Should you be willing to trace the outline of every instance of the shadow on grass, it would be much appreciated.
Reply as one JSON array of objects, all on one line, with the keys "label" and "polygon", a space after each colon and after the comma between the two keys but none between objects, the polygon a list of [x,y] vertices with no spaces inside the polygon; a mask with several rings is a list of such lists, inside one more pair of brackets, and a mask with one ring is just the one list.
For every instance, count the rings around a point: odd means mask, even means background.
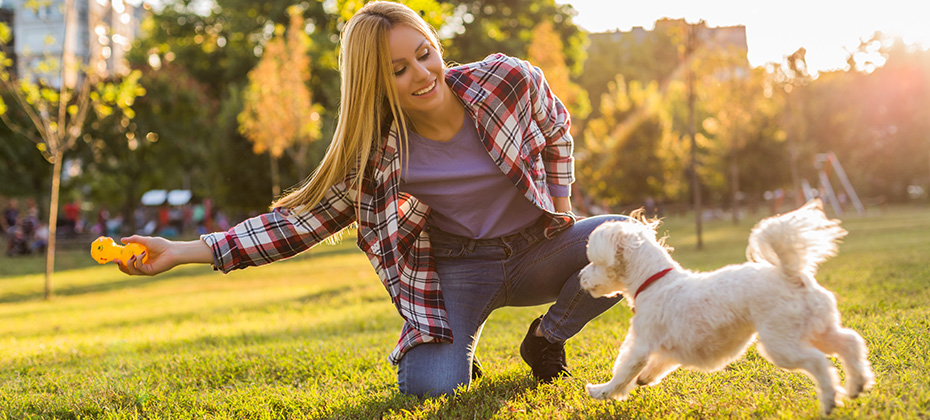
[{"label": "shadow on grass", "polygon": [[[362,293],[369,286],[356,286],[352,287],[335,287],[323,289],[306,295],[248,305],[237,303],[214,307],[208,309],[200,308],[154,316],[142,317],[134,319],[121,319],[87,326],[79,330],[82,332],[105,331],[116,328],[134,328],[160,324],[175,325],[188,321],[208,317],[222,317],[229,314],[256,312],[263,313],[296,303],[305,306],[337,304],[343,302],[358,304],[383,302],[385,297]],[[181,275],[164,274],[156,277],[131,278],[137,280],[120,281],[118,285],[108,289],[100,285],[91,285],[76,289],[86,289],[79,293],[90,293],[128,288],[167,280]],[[330,331],[340,328],[340,324],[315,323],[320,331]],[[0,315],[0,319],[19,316],[18,311]],[[31,310],[32,313],[58,310],[50,304],[47,309]],[[31,297],[24,297],[23,301],[41,299],[41,292]],[[10,297],[0,297],[0,303],[4,303]],[[57,334],[57,331],[51,330],[43,334]],[[88,290],[99,286],[101,290]],[[67,293],[55,293],[61,296]],[[70,295],[80,294],[76,291]],[[124,284],[130,282],[134,284]]]},{"label": "shadow on grass", "polygon": [[522,395],[536,387],[536,383],[530,378],[527,371],[526,375],[513,374],[481,379],[474,383],[469,390],[457,392],[453,397],[442,396],[436,401],[426,398],[402,394],[393,386],[394,390],[390,395],[370,398],[361,403],[336,409],[329,413],[328,418],[344,419],[379,418],[389,411],[413,414],[418,418],[451,419],[487,419],[494,418],[503,410],[505,415],[519,413],[523,410],[508,411],[509,402],[520,400]]},{"label": "shadow on grass", "polygon": [[[0,366],[0,371],[32,371],[33,379],[41,383],[46,370],[65,377],[61,386],[80,386],[85,374],[104,375],[115,365],[131,367],[119,375],[156,381],[161,384],[155,393],[188,392],[192,387],[205,392],[231,389],[247,384],[263,383],[280,385],[338,381],[347,383],[335,386],[352,388],[369,395],[335,408],[325,417],[336,418],[377,418],[388,412],[420,412],[431,418],[461,418],[464,412],[467,418],[491,418],[523,393],[536,386],[528,374],[494,375],[480,379],[469,391],[459,394],[442,405],[398,393],[392,374],[381,379],[388,368],[382,354],[358,354],[347,346],[365,342],[372,333],[384,335],[384,326],[368,325],[370,313],[347,318],[315,322],[303,328],[270,328],[259,332],[247,331],[220,336],[212,335],[137,345],[103,342],[79,349],[58,349],[39,355],[10,359]],[[343,293],[355,298],[357,291],[325,289],[302,297],[250,306],[231,305],[220,310],[237,312],[262,311],[296,302],[307,305]],[[184,313],[144,320],[140,323],[161,323],[169,325],[198,314]],[[295,417],[308,414],[297,405]],[[373,369],[382,373],[373,377],[368,375]],[[96,403],[83,401],[92,411]],[[383,346],[386,351],[391,346],[388,338]]]},{"label": "shadow on grass", "polygon": [[[96,283],[71,286],[59,286],[54,288],[53,295],[60,297],[75,296],[94,293],[112,292],[170,280],[180,277],[193,275],[196,270],[206,270],[202,267],[179,267],[165,273],[149,277],[131,277],[127,276],[123,279],[115,281],[109,280]],[[353,245],[349,246],[339,245],[341,246],[328,246],[315,248],[308,253],[290,260],[279,261],[278,264],[286,264],[310,258],[320,258],[362,252]],[[44,296],[44,291],[39,285],[36,290],[23,293],[14,293],[0,294],[0,304],[11,303],[18,303],[42,300]],[[73,269],[85,269],[98,266],[96,263],[82,263],[69,263],[65,265],[76,267]],[[15,275],[35,275],[43,273],[31,271]],[[69,270],[65,269],[56,269],[57,274]],[[12,259],[6,257],[4,263],[9,263]],[[114,265],[113,270],[118,270]]]},{"label": "shadow on grass", "polygon": [[[58,297],[77,296],[86,294],[118,291],[171,280],[180,277],[192,275],[192,271],[204,269],[192,267],[190,268],[180,268],[155,276],[144,277],[140,276],[126,276],[120,280],[105,280],[98,283],[85,284],[72,286],[58,286],[53,288],[53,298]],[[15,293],[0,295],[0,304],[9,303],[17,303],[40,300],[44,299],[44,289],[37,288],[36,290],[25,293]],[[113,270],[118,270],[114,265]],[[61,274],[61,270],[55,273]]]}]

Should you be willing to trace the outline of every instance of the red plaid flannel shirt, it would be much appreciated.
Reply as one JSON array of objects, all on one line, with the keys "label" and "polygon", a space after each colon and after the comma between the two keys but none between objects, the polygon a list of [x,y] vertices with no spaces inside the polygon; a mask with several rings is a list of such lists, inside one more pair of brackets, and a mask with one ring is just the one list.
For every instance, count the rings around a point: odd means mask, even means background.
[{"label": "red plaid flannel shirt", "polygon": [[[330,188],[319,204],[288,209],[280,209],[246,220],[225,232],[203,235],[202,239],[214,250],[214,268],[223,272],[268,263],[293,256],[313,246],[354,223],[358,224],[358,246],[365,252],[405,322],[400,339],[388,359],[395,364],[415,345],[433,341],[451,342],[453,338],[448,322],[428,236],[424,229],[430,212],[429,207],[399,189],[402,160],[398,148],[398,131],[395,123],[368,163],[360,190],[349,187],[356,174],[350,173],[344,181]],[[521,60],[496,53],[480,62],[447,69],[446,81],[476,122],[480,136],[490,155],[504,173],[528,199],[546,212],[546,235],[550,237],[570,226],[575,221],[570,215],[556,213],[546,184],[569,185],[574,181],[574,173],[569,113],[549,88],[541,70]]]}]

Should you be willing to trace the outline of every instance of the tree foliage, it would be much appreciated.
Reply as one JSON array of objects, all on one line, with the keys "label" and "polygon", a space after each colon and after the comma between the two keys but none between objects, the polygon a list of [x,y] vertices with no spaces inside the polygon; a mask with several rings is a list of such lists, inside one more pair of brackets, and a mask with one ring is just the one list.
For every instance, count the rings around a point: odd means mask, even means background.
[{"label": "tree foliage", "polygon": [[[84,122],[92,109],[100,119],[109,116],[116,107],[130,119],[133,115],[132,106],[135,98],[144,94],[144,89],[138,86],[139,72],[133,72],[121,78],[116,77],[105,80],[98,70],[98,57],[91,57],[89,63],[79,63],[74,55],[74,40],[67,37],[56,41],[50,33],[46,40],[61,43],[62,56],[46,54],[31,74],[16,76],[8,46],[11,39],[11,32],[4,23],[0,23],[0,84],[28,123],[20,126],[22,120],[8,116],[8,104],[0,101],[0,117],[11,130],[34,142],[39,152],[52,166],[48,220],[49,236],[47,256],[45,299],[51,298],[55,251],[58,204],[62,168],[65,153],[72,149],[81,136]],[[65,22],[74,22],[75,6],[73,1],[65,1],[63,8]],[[37,8],[42,5],[36,3],[31,6]]]},{"label": "tree foliage", "polygon": [[600,99],[600,117],[590,120],[584,132],[584,148],[579,153],[579,183],[591,201],[609,206],[616,206],[642,202],[647,198],[662,200],[677,197],[684,185],[680,176],[684,163],[685,149],[679,137],[672,129],[667,113],[662,113],[663,95],[656,81],[645,83],[634,81],[627,83],[621,75],[608,85],[608,91]]},{"label": "tree foliage", "polygon": [[[0,125],[0,181],[0,195],[19,197],[31,196],[39,201],[40,192],[48,191],[51,186],[51,173],[48,169],[47,162],[38,151],[35,143],[23,139],[16,131],[12,130],[9,126],[28,127],[30,122],[23,111],[14,106],[6,110],[6,118],[15,122],[9,125],[5,123]],[[14,103],[14,99],[6,92],[2,92],[6,103]]]},{"label": "tree foliage", "polygon": [[[197,9],[198,2],[186,0],[166,4],[143,23],[139,36],[130,54],[130,59],[134,66],[156,68],[169,65],[179,67],[204,89],[205,96],[215,104],[208,117],[212,127],[201,141],[207,147],[210,158],[201,162],[210,184],[209,194],[219,207],[240,214],[249,213],[266,207],[271,198],[268,192],[270,177],[269,158],[252,154],[252,145],[240,132],[237,117],[244,107],[241,94],[248,82],[248,74],[256,65],[265,45],[273,37],[275,25],[288,24],[287,10],[289,3],[270,0],[258,1],[218,0],[206,12]],[[338,103],[339,78],[336,68],[337,16],[325,10],[321,1],[309,1],[304,4],[305,31],[312,39],[309,49],[312,57],[310,73],[315,75],[309,85],[316,102],[328,111],[335,110]],[[282,183],[295,183],[307,175],[295,172],[286,156],[281,168]],[[330,129],[324,116],[323,132]],[[311,147],[309,160],[317,152]],[[175,141],[162,135],[161,141]]]},{"label": "tree foliage", "polygon": [[130,120],[126,115],[118,114],[116,124],[92,118],[87,124],[77,155],[84,163],[84,172],[76,181],[90,187],[88,198],[99,206],[119,211],[123,218],[125,233],[130,234],[136,231],[133,215],[143,193],[151,189],[191,188],[197,197],[210,197],[213,187],[209,180],[209,168],[206,164],[210,159],[208,138],[212,124],[211,116],[216,105],[205,93],[206,89],[177,65],[169,64],[156,70],[145,69],[139,83],[148,93],[137,100],[135,118]]},{"label": "tree foliage", "polygon": [[311,102],[311,93],[307,85],[310,79],[310,58],[307,53],[311,41],[303,31],[305,25],[299,8],[291,8],[289,12],[291,20],[286,31],[282,25],[276,25],[274,38],[266,44],[260,62],[249,72],[249,83],[244,93],[244,107],[238,118],[240,132],[252,142],[255,154],[268,153],[272,163],[273,196],[280,195],[280,186],[278,175],[277,160],[286,152],[291,156],[300,173],[305,173],[308,145],[320,137],[322,107]]},{"label": "tree foliage", "polygon": [[547,82],[552,92],[556,94],[565,105],[574,119],[583,120],[591,113],[590,102],[586,92],[577,84],[570,79],[570,71],[567,65],[562,41],[554,31],[551,21],[545,21],[538,24],[533,30],[532,42],[528,46],[527,58],[534,65],[540,67],[546,77]]},{"label": "tree foliage", "polygon": [[616,31],[589,35],[590,43],[587,49],[586,58],[584,65],[585,71],[580,74],[579,83],[590,96],[593,110],[591,117],[597,117],[600,108],[599,101],[603,94],[607,92],[609,83],[614,82],[616,75],[621,74],[627,82],[638,81],[644,83],[655,80],[662,81],[667,79],[679,64],[679,45],[674,37],[677,27],[669,20],[656,21],[655,30],[639,32],[622,32]]},{"label": "tree foliage", "polygon": [[523,58],[527,58],[528,46],[533,42],[533,30],[540,22],[550,22],[553,31],[561,41],[565,63],[571,75],[576,76],[582,72],[584,65],[587,36],[572,20],[577,13],[570,5],[558,4],[553,0],[439,0],[444,4],[450,4],[454,7],[446,25],[439,27],[440,35],[445,41],[445,58],[449,61],[464,63],[480,60],[493,53],[499,52],[509,55]]},{"label": "tree foliage", "polygon": [[[617,49],[629,44],[633,51],[613,51],[614,59],[599,56],[602,62],[612,61],[638,79],[627,80],[618,75],[598,100],[599,106],[585,128],[583,181],[591,184],[589,190],[595,200],[617,205],[641,203],[648,199],[660,202],[689,202],[692,188],[688,183],[691,147],[687,78],[694,79],[696,168],[700,186],[714,202],[721,203],[743,195],[746,187],[761,195],[757,188],[774,188],[781,179],[776,171],[767,171],[756,179],[741,184],[744,173],[758,174],[758,163],[770,162],[781,154],[783,147],[775,120],[779,110],[763,93],[763,82],[768,79],[762,68],[751,72],[745,57],[745,50],[714,44],[700,45],[688,56],[680,45],[686,40],[688,25],[680,20],[657,22],[655,33],[611,33],[592,38],[603,45],[613,44]],[[670,63],[659,63],[642,57],[670,56],[675,50],[677,55]],[[698,23],[698,34],[706,28]],[[659,49],[654,54],[649,48]]]},{"label": "tree foliage", "polygon": [[[824,73],[801,90],[805,103],[802,119],[808,135],[808,141],[816,146],[816,153],[835,152],[859,194],[869,201],[891,200],[900,201],[908,198],[907,187],[911,185],[923,186],[924,190],[930,190],[930,51],[906,44],[900,40],[877,34],[872,38],[864,40],[860,47],[850,53],[850,70]],[[812,159],[805,162],[801,175],[816,180],[815,168]]]},{"label": "tree foliage", "polygon": [[[764,192],[778,188],[792,189],[791,168],[795,167],[799,177],[816,183],[815,155],[834,150],[863,196],[905,200],[907,184],[922,184],[930,191],[930,141],[925,134],[930,130],[927,51],[877,36],[850,53],[850,69],[810,76],[798,59],[751,70],[737,80],[720,72],[732,66],[725,57],[707,57],[686,63],[681,54],[685,21],[662,19],[654,30],[585,35],[573,22],[574,10],[553,0],[406,0],[408,4],[438,29],[448,62],[471,62],[498,51],[526,59],[543,68],[552,89],[571,109],[577,148],[579,179],[576,190],[612,204],[639,204],[648,197],[671,202],[687,202],[687,120],[684,70],[695,70],[699,174],[710,205],[724,205],[740,195],[759,202]],[[84,175],[137,165],[144,169],[140,187],[181,188],[187,181],[196,194],[213,197],[218,205],[241,214],[264,209],[268,205],[269,158],[255,155],[238,119],[248,103],[250,74],[272,47],[276,32],[289,23],[288,3],[269,0],[218,0],[202,11],[195,0],[168,3],[145,22],[130,55],[134,67],[143,70],[139,83],[150,91],[144,109],[136,106],[135,126],[122,127],[121,111],[114,109],[116,125],[108,127],[94,117],[100,129],[91,135],[114,149],[96,156],[89,143],[79,142],[80,157],[92,167]],[[364,0],[308,1],[301,3],[302,33],[309,38],[309,96],[320,108],[320,132],[323,139],[332,133],[339,101],[337,50],[340,30]],[[281,184],[288,185],[303,180],[328,143],[319,140],[297,154],[284,152],[280,161]],[[97,201],[117,194],[123,186],[90,180]],[[137,141],[151,132],[158,133],[158,142],[141,142],[131,151],[126,133],[133,127]],[[17,160],[24,150],[0,147],[0,158]],[[48,175],[21,173],[36,185],[50,182]],[[12,107],[6,115],[28,121],[26,116]],[[34,145],[24,141],[20,146],[38,158]],[[586,94],[592,108],[586,119],[582,99]],[[123,162],[104,170],[101,162]],[[187,85],[196,97],[185,97]],[[797,165],[792,166],[791,141]],[[171,77],[181,81],[172,87]]]}]

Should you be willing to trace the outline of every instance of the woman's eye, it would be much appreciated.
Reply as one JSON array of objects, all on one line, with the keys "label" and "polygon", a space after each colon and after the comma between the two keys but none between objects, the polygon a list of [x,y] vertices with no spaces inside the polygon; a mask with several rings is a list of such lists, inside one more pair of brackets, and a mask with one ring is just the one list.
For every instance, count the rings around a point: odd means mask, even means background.
[{"label": "woman's eye", "polygon": [[394,71],[394,75],[396,76],[400,76],[405,72],[406,68],[406,67],[399,69]]},{"label": "woman's eye", "polygon": [[421,56],[418,58],[422,61],[426,60],[430,56],[430,52],[429,50],[425,50],[427,51]]}]

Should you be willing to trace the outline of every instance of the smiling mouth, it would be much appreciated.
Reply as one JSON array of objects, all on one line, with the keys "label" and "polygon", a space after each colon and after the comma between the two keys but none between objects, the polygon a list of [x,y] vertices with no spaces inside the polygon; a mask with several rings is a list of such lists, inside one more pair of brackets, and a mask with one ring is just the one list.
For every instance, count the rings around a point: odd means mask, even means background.
[{"label": "smiling mouth", "polygon": [[434,89],[436,85],[436,81],[434,80],[429,86],[425,88],[415,92],[413,92],[414,97],[415,96],[421,96],[430,92]]}]

